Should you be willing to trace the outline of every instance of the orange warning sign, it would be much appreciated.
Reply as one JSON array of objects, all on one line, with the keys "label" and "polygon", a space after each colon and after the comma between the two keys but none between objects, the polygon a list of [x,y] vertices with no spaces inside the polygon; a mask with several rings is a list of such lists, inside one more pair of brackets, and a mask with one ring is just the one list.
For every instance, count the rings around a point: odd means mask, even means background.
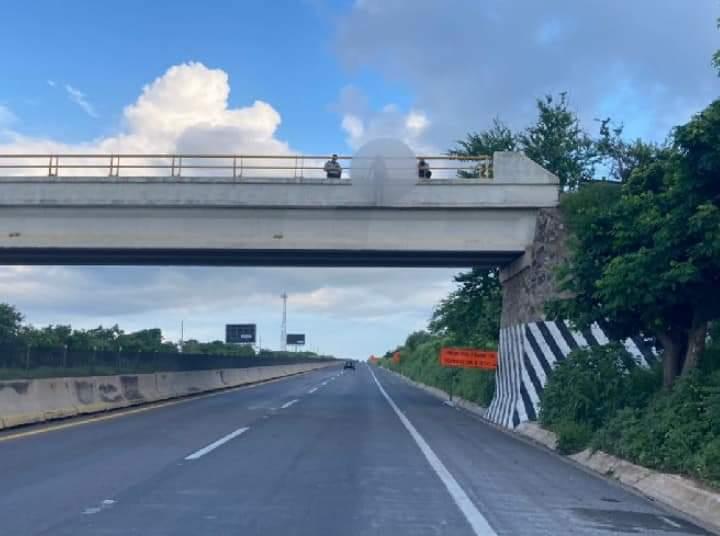
[{"label": "orange warning sign", "polygon": [[392,357],[392,361],[394,364],[398,364],[400,363],[400,359],[401,357],[400,352],[395,352]]},{"label": "orange warning sign", "polygon": [[489,370],[497,370],[497,351],[481,350],[469,348],[455,348],[447,347],[441,349],[440,356],[440,364],[445,367],[468,368],[473,368]]}]

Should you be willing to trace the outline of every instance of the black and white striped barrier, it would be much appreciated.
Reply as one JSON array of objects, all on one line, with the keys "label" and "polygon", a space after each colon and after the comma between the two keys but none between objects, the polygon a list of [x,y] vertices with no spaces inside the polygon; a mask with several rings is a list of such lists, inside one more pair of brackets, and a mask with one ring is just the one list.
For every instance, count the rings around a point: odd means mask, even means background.
[{"label": "black and white striped barrier", "polygon": [[[573,331],[564,321],[540,321],[503,328],[500,332],[499,361],[496,376],[496,389],[495,396],[488,409],[486,417],[497,424],[513,429],[523,422],[537,419],[540,398],[548,378],[557,362],[563,360],[572,350],[582,347],[605,345],[610,341],[601,328],[595,324],[589,329],[581,331]],[[646,366],[654,362],[656,358],[651,348],[639,337],[625,339],[624,346],[628,351],[641,365]]]}]

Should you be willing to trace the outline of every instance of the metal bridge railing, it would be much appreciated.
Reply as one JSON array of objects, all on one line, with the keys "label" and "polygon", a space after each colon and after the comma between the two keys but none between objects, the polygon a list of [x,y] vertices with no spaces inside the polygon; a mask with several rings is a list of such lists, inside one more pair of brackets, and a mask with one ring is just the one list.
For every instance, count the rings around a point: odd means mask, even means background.
[{"label": "metal bridge railing", "polygon": [[[185,177],[189,179],[205,177],[223,177],[235,179],[276,178],[301,180],[326,178],[323,166],[330,156],[316,155],[245,155],[223,154],[0,154],[0,176],[73,177]],[[466,157],[444,156],[422,156],[431,167],[432,179],[444,179],[461,177],[470,178],[492,178],[492,158],[488,156]],[[353,156],[339,156],[338,160],[343,168],[342,179],[348,179],[352,176]],[[385,169],[392,171],[392,158]],[[403,164],[407,168],[406,160]]]}]

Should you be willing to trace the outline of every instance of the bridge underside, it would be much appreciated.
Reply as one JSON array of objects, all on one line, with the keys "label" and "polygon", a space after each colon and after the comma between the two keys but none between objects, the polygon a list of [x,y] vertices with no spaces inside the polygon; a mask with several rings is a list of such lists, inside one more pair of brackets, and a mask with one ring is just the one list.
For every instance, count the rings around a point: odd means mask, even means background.
[{"label": "bridge underside", "polygon": [[236,249],[171,248],[149,249],[105,248],[55,248],[51,247],[21,248],[0,248],[0,265],[89,265],[220,266],[269,266],[314,267],[435,267],[456,268],[505,266],[520,256],[523,252],[493,251],[474,252],[470,251],[420,251],[356,250],[266,249],[258,250]]},{"label": "bridge underside", "polygon": [[51,265],[138,265],[273,266],[440,267],[503,266],[520,256],[531,241],[535,227],[536,210],[531,208],[486,209],[428,208],[421,209],[368,207],[336,209],[177,207],[74,206],[70,207],[1,207],[0,212],[0,264]]}]

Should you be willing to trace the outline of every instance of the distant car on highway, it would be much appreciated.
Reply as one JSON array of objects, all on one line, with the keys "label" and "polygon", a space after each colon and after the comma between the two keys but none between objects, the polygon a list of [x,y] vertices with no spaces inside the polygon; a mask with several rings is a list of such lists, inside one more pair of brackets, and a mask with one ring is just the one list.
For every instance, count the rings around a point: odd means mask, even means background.
[{"label": "distant car on highway", "polygon": [[344,365],[344,369],[355,369],[355,365],[354,361],[350,360],[347,360]]}]

